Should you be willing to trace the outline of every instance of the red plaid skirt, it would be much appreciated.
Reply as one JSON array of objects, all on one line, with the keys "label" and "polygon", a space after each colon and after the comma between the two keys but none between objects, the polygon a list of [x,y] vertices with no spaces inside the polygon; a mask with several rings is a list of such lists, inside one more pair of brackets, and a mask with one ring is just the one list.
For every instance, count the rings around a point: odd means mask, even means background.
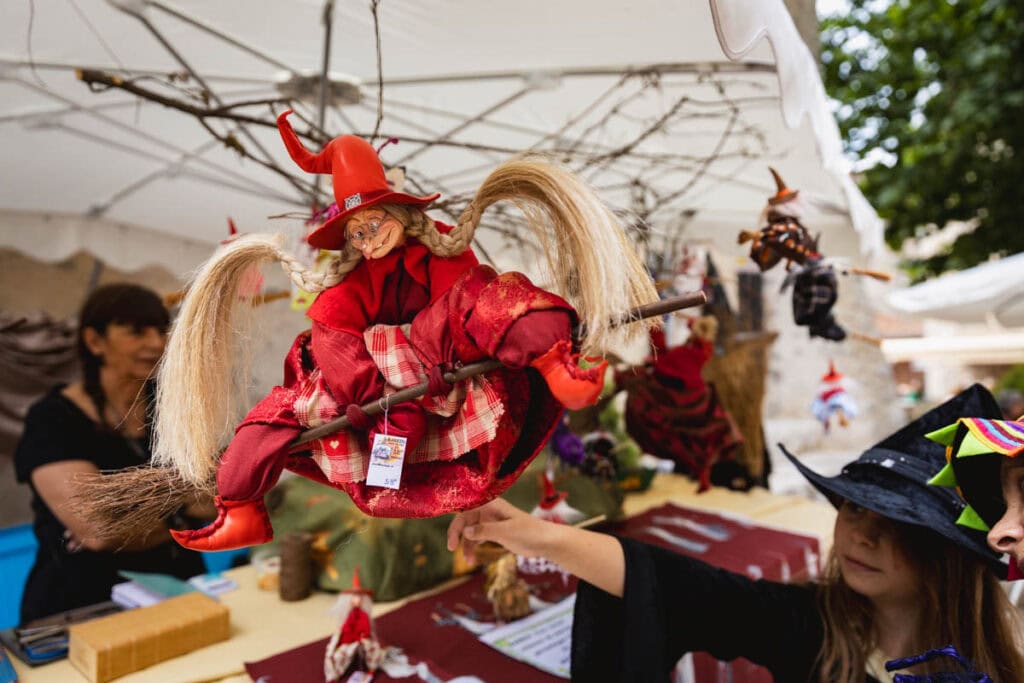
[{"label": "red plaid skirt", "polygon": [[[486,376],[476,376],[457,383],[447,395],[423,397],[417,400],[429,416],[426,433],[413,452],[406,454],[406,465],[442,460],[451,461],[494,440],[505,408],[499,393]],[[387,383],[385,395],[427,381],[427,368],[417,356],[408,338],[409,326],[374,325],[365,331],[364,340],[373,360]],[[313,458],[331,484],[343,484],[365,480],[369,462],[367,436],[346,430],[311,443]],[[325,384],[320,368],[315,368],[296,388],[294,411],[298,422],[305,429],[316,427],[336,418],[343,412]]]}]

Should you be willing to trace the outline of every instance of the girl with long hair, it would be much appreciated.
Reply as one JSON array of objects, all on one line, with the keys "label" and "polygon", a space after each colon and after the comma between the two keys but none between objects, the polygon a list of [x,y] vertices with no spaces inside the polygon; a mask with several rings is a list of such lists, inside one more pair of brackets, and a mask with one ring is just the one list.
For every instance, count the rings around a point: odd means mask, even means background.
[{"label": "girl with long hair", "polygon": [[[926,484],[944,466],[943,450],[923,437],[956,414],[990,414],[996,407],[988,393],[976,385],[863,453],[836,477],[822,477],[786,454],[807,478],[838,507],[834,540],[823,578],[805,585],[756,581],[641,542],[539,521],[500,500],[456,516],[449,529],[448,546],[468,552],[481,541],[494,541],[521,555],[546,557],[580,577],[573,631],[572,678],[579,681],[664,681],[682,654],[705,650],[720,659],[744,657],[769,669],[777,681],[789,683],[878,683],[891,680],[883,662],[950,645],[997,683],[1018,683],[1024,670],[1019,620],[998,580],[1006,568],[985,544],[983,535],[955,524],[965,505],[954,492]],[[948,670],[940,660],[917,662],[911,673],[924,674]]]}]

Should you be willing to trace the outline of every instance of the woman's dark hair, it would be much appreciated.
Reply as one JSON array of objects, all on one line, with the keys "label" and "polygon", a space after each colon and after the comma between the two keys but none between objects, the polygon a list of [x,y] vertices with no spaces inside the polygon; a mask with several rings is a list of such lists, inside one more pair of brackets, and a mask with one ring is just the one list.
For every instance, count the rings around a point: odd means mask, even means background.
[{"label": "woman's dark hair", "polygon": [[79,313],[77,340],[77,350],[82,369],[84,389],[96,407],[101,425],[110,428],[105,417],[106,397],[100,383],[100,370],[104,360],[90,351],[84,340],[84,329],[91,328],[104,337],[110,324],[131,325],[137,332],[149,327],[155,327],[166,332],[170,321],[169,313],[158,295],[149,289],[132,284],[118,283],[99,287],[88,296]]}]

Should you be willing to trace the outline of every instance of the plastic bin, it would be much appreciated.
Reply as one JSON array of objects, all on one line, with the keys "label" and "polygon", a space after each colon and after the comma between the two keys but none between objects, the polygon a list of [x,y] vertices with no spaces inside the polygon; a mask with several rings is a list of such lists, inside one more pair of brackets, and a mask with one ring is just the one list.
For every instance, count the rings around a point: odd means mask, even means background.
[{"label": "plastic bin", "polygon": [[16,526],[0,529],[0,593],[0,629],[10,628],[18,624],[21,599],[26,579],[35,559],[37,543],[30,524]]},{"label": "plastic bin", "polygon": [[[34,562],[37,546],[31,523],[0,529],[0,629],[10,628],[17,625],[19,618],[21,597],[28,574]],[[239,557],[248,555],[248,548],[237,550],[203,553],[203,560],[209,573],[219,573],[231,567]]]}]

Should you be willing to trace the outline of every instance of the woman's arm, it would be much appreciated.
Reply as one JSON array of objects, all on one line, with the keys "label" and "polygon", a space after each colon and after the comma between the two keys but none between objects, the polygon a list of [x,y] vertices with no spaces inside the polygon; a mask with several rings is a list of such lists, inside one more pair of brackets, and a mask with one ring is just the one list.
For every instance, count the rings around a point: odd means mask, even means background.
[{"label": "woman's arm", "polygon": [[95,551],[140,551],[166,543],[170,538],[166,524],[160,523],[150,528],[140,528],[128,538],[104,538],[68,505],[75,490],[74,480],[81,475],[95,475],[100,471],[93,463],[85,460],[63,460],[42,465],[32,470],[31,481],[41,499],[71,534],[67,542],[69,551],[77,548]]},{"label": "woman's arm", "polygon": [[469,560],[476,545],[485,541],[494,542],[517,554],[530,557],[544,557],[554,562],[567,571],[610,594],[620,598],[623,594],[625,567],[624,555],[619,541],[611,536],[541,520],[516,508],[506,501],[499,498],[477,509],[457,514],[448,529],[448,549],[454,551],[461,545],[463,552]]}]

